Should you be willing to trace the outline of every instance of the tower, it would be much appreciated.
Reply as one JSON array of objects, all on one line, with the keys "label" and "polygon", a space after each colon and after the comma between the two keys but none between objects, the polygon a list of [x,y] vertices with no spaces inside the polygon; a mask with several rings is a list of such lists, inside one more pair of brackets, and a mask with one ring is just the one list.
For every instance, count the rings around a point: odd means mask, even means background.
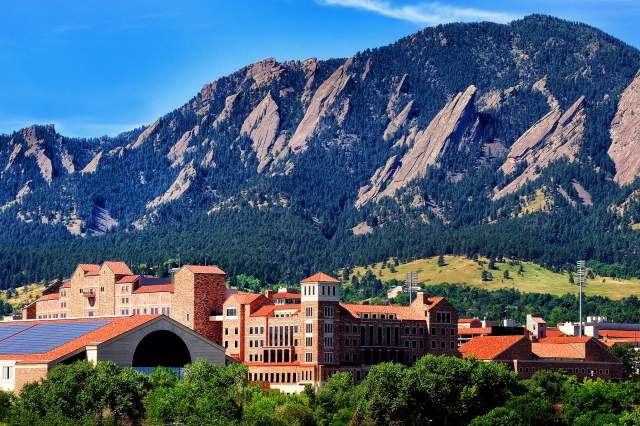
[{"label": "tower", "polygon": [[333,277],[323,273],[318,273],[301,281],[301,311],[304,333],[304,338],[300,360],[302,365],[315,365],[314,382],[318,382],[327,378],[326,376],[331,367],[339,362],[337,355],[339,351],[337,347],[339,341],[338,336],[338,311],[340,295],[340,281]]}]

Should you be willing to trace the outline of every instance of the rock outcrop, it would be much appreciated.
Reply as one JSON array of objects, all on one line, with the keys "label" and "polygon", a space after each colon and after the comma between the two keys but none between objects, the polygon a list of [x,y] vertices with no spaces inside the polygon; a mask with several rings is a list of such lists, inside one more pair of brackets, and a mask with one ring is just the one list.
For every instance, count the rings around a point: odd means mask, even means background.
[{"label": "rock outcrop", "polygon": [[305,113],[303,118],[296,129],[288,144],[292,152],[297,153],[301,153],[305,151],[307,147],[307,141],[317,130],[322,120],[330,111],[337,98],[345,88],[352,77],[349,70],[353,60],[350,58],[333,72],[318,88],[315,92]]},{"label": "rock outcrop", "polygon": [[147,204],[147,209],[152,209],[167,203],[177,200],[188,190],[196,175],[196,173],[193,161],[192,161],[182,169],[170,187],[162,195],[157,197],[148,203]]},{"label": "rock outcrop", "polygon": [[268,164],[279,154],[273,149],[275,144],[280,122],[278,110],[278,106],[269,92],[265,97],[252,111],[244,121],[240,131],[240,135],[247,136],[252,142],[252,147],[256,155],[259,162],[257,169],[259,173],[263,171]]},{"label": "rock outcrop", "polygon": [[398,190],[414,180],[425,176],[429,167],[437,165],[447,152],[464,151],[470,143],[478,139],[478,131],[479,121],[474,104],[475,95],[477,90],[475,86],[471,85],[463,92],[459,93],[435,116],[426,129],[418,132],[412,146],[402,158],[397,163],[395,157],[390,158],[384,166],[375,172],[370,184],[360,189],[356,206],[361,207],[370,201],[376,201],[386,196],[393,196]]},{"label": "rock outcrop", "polygon": [[[38,137],[38,126],[33,126],[22,130],[21,135],[27,145],[23,155],[26,157],[30,157],[34,158],[41,174],[42,178],[49,184],[52,182],[54,170],[51,158],[47,154],[47,147],[45,139],[41,137]],[[44,126],[44,131],[47,132],[56,133],[52,126]]]},{"label": "rock outcrop", "polygon": [[99,164],[103,154],[103,151],[99,151],[85,167],[81,170],[80,174],[94,173],[97,171]]},{"label": "rock outcrop", "polygon": [[622,94],[619,102],[617,112],[612,122],[610,129],[610,134],[612,142],[608,151],[609,155],[615,164],[616,172],[614,179],[619,185],[631,184],[640,173],[640,73],[638,73],[633,81],[625,90]]},{"label": "rock outcrop", "polygon": [[185,155],[190,149],[189,147],[189,143],[193,137],[199,134],[200,127],[197,124],[193,129],[186,131],[174,145],[172,146],[167,155],[167,157],[172,163],[171,167],[175,167],[184,163]]},{"label": "rock outcrop", "polygon": [[[553,109],[529,129],[511,146],[507,158],[501,167],[501,171],[513,179],[506,186],[495,192],[494,199],[499,199],[518,190],[528,182],[535,180],[543,169],[556,160],[565,159],[570,162],[575,161],[579,152],[585,127],[586,114],[584,108],[584,97],[581,97],[563,113],[559,107]],[[512,176],[523,165],[525,170],[516,176]]]},{"label": "rock outcrop", "polygon": [[134,143],[127,145],[127,149],[133,149],[133,150],[137,149],[144,144],[147,139],[151,136],[156,129],[160,123],[159,119],[145,129],[138,137]]},{"label": "rock outcrop", "polygon": [[384,166],[376,170],[376,171],[370,180],[370,184],[360,188],[355,205],[358,208],[360,208],[378,196],[383,190],[386,183],[392,178],[394,170],[398,164],[397,160],[397,156],[394,155],[388,159]]}]

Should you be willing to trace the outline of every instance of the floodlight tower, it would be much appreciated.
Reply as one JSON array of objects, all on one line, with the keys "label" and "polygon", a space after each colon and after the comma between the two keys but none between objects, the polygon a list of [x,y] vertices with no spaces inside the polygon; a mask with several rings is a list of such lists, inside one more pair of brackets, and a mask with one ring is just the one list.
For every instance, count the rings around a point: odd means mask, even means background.
[{"label": "floodlight tower", "polygon": [[583,335],[583,316],[582,312],[583,294],[583,289],[585,281],[586,267],[586,263],[583,259],[577,262],[577,272],[579,291],[579,336],[582,337]]},{"label": "floodlight tower", "polygon": [[412,299],[412,294],[413,288],[415,285],[417,281],[417,273],[413,271],[405,273],[405,281],[407,288],[409,292],[409,302],[411,305]]}]

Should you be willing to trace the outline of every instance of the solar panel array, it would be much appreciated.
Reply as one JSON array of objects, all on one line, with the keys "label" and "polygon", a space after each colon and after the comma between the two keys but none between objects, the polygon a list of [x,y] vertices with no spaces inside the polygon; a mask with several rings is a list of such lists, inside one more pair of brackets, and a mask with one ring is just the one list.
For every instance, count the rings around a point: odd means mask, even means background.
[{"label": "solar panel array", "polygon": [[[13,354],[36,354],[45,353],[57,347],[93,331],[111,322],[107,320],[97,320],[86,322],[72,322],[58,323],[54,322],[46,323],[39,323],[35,325],[28,325],[0,327],[0,336],[7,332],[5,340],[0,340],[0,354],[4,355]],[[23,330],[16,330],[10,334],[4,329],[12,329],[16,327],[23,327]]]},{"label": "solar panel array", "polygon": [[21,324],[19,325],[8,325],[0,327],[0,344],[1,346],[1,341],[5,339],[10,337],[12,335],[24,330],[29,327],[31,326],[29,325]]}]

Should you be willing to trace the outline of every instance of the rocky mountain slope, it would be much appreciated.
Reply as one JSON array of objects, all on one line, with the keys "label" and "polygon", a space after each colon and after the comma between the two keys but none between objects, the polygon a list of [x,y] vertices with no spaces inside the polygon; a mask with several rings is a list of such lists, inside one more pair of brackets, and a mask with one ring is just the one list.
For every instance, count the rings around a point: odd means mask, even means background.
[{"label": "rocky mountain slope", "polygon": [[[452,24],[425,29],[388,46],[361,52],[350,58],[280,62],[270,57],[206,85],[193,99],[147,126],[111,138],[75,139],[59,135],[52,126],[34,126],[0,137],[0,225],[7,231],[0,235],[0,247],[55,245],[69,248],[81,244],[92,249],[108,245],[103,234],[148,241],[166,226],[203,226],[199,221],[254,212],[262,217],[253,227],[271,227],[264,244],[282,250],[282,229],[272,228],[272,215],[283,212],[326,244],[357,245],[364,235],[382,235],[395,224],[461,229],[519,220],[534,196],[544,196],[547,215],[575,216],[606,215],[612,226],[627,229],[640,221],[638,198],[633,196],[640,173],[640,52],[593,28],[544,16],[532,16],[509,24]],[[13,258],[3,274],[13,286],[30,273],[12,264],[24,260]],[[298,262],[307,266],[323,264],[321,250]],[[140,246],[130,254],[141,261],[149,254]],[[190,251],[192,257],[203,256],[203,248]],[[47,264],[55,263],[55,255],[47,254]],[[218,241],[222,253],[229,242]]]}]

